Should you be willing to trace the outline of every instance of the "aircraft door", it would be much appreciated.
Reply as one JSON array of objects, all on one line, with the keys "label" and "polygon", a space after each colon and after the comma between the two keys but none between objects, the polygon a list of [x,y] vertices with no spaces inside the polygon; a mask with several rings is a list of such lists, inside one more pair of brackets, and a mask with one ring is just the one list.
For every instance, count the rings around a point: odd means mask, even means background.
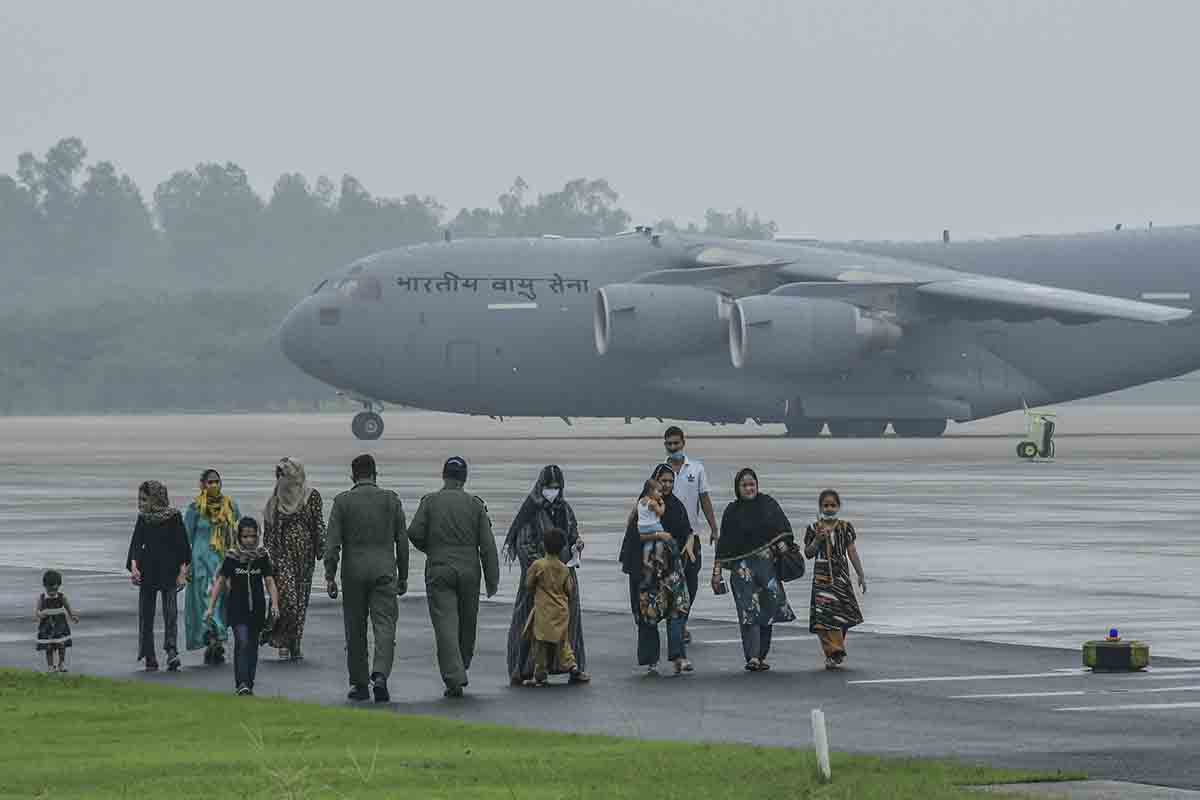
[{"label": "aircraft door", "polygon": [[447,343],[445,355],[445,368],[448,388],[452,390],[474,390],[478,388],[480,381],[480,346],[478,342],[473,340],[456,340]]}]

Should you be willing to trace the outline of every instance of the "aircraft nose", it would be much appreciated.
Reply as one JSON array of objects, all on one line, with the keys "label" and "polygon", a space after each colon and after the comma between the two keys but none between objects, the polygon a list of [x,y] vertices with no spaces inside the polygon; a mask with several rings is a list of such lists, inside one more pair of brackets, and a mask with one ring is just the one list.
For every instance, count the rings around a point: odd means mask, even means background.
[{"label": "aircraft nose", "polygon": [[306,370],[313,361],[312,345],[314,308],[310,297],[292,309],[281,324],[279,331],[280,346],[286,358],[299,368]]}]

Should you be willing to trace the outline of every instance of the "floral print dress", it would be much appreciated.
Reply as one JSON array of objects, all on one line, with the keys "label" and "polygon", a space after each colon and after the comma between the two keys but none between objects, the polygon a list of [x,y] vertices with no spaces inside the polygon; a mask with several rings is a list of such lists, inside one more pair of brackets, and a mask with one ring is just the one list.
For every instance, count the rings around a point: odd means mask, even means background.
[{"label": "floral print dress", "polygon": [[741,625],[766,627],[773,624],[793,621],[797,618],[788,601],[783,583],[779,581],[769,545],[759,550],[735,561],[730,566],[730,585]]},{"label": "floral print dress", "polygon": [[278,513],[266,527],[263,544],[270,553],[275,572],[274,578],[279,592],[280,618],[275,621],[270,640],[272,646],[283,649],[293,649],[298,647],[303,635],[316,560],[323,556],[326,529],[321,494],[313,489],[305,505],[295,514]]}]

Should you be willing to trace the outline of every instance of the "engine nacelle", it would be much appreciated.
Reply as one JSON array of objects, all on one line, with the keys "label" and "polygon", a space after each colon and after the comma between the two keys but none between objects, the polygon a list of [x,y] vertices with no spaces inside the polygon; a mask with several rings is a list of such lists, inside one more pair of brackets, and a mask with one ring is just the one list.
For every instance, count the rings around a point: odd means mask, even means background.
[{"label": "engine nacelle", "polygon": [[727,335],[728,301],[712,292],[690,287],[676,287],[646,284],[611,284],[595,292],[594,331],[596,351],[602,356],[610,354],[685,354],[717,349]]},{"label": "engine nacelle", "polygon": [[855,306],[835,300],[753,296],[736,301],[731,311],[729,326],[729,343],[732,362],[735,368],[777,369],[792,373],[817,373],[832,370],[869,353],[894,347],[901,336],[901,329],[893,323],[865,315]]}]

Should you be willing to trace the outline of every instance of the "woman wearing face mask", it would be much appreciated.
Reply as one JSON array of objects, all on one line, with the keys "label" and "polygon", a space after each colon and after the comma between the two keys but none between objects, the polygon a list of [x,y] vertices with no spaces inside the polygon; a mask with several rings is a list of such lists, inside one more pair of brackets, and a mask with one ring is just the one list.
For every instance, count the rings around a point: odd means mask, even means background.
[{"label": "woman wearing face mask", "polygon": [[323,554],[325,533],[322,497],[318,491],[308,485],[303,465],[294,459],[283,458],[276,467],[276,488],[264,511],[264,545],[271,554],[281,602],[280,615],[272,630],[270,643],[277,648],[280,660],[298,661],[302,659],[301,646],[315,563]]},{"label": "woman wearing face mask", "polygon": [[840,496],[835,490],[827,489],[819,494],[820,518],[807,528],[804,539],[806,556],[814,559],[812,594],[810,604],[810,631],[818,636],[823,650],[827,670],[840,668],[846,656],[845,639],[849,629],[864,621],[850,578],[850,563],[856,570],[860,590],[866,592],[866,576],[856,548],[856,533],[852,524],[840,518],[841,505]]},{"label": "woman wearing face mask", "polygon": [[[669,464],[659,464],[651,474],[650,480],[659,483],[664,510],[659,522],[663,530],[656,533],[640,533],[636,509],[630,513],[620,555],[622,569],[629,577],[631,610],[638,630],[637,654],[638,664],[647,668],[648,674],[657,674],[661,653],[660,622],[667,622],[668,659],[673,662],[675,676],[693,672],[693,667],[687,656],[687,641],[684,635],[691,599],[684,572],[686,562],[682,554],[689,549],[694,536],[686,509],[674,492],[676,473]],[[652,558],[648,569],[643,557],[643,546],[652,541],[661,541],[665,546],[657,551],[667,556]]]},{"label": "woman wearing face mask", "polygon": [[777,502],[770,496],[760,492],[757,474],[751,468],[743,468],[735,478],[735,500],[726,507],[722,517],[712,578],[714,591],[723,592],[721,569],[730,570],[730,584],[738,614],[747,672],[770,670],[766,659],[770,649],[773,623],[794,621],[795,615],[788,602],[783,584],[777,577],[773,552],[786,548],[793,535],[790,523]]},{"label": "woman wearing face mask", "polygon": [[[565,482],[562,470],[554,464],[542,469],[532,489],[512,522],[503,547],[505,563],[520,562],[521,572],[507,644],[507,664],[511,686],[532,685],[534,674],[534,653],[530,641],[522,634],[533,607],[533,595],[526,590],[526,574],[531,564],[545,555],[543,539],[546,530],[557,527],[566,533],[565,543],[560,555],[562,562],[569,565],[584,548],[573,509],[564,497]],[[575,669],[566,669],[555,662],[547,665],[548,674],[569,674],[571,683],[586,682],[590,680],[586,667],[581,607],[575,566],[571,566],[570,573],[573,586],[569,609],[569,639],[576,659]]]},{"label": "woman wearing face mask", "polygon": [[208,469],[201,475],[200,492],[185,511],[184,524],[192,554],[191,577],[185,596],[185,629],[188,650],[204,649],[204,663],[209,666],[224,663],[225,657],[224,643],[228,636],[224,613],[224,599],[218,598],[210,621],[205,618],[210,592],[227,552],[236,545],[236,528],[240,515],[237,503],[223,494],[221,475],[214,469]]}]

